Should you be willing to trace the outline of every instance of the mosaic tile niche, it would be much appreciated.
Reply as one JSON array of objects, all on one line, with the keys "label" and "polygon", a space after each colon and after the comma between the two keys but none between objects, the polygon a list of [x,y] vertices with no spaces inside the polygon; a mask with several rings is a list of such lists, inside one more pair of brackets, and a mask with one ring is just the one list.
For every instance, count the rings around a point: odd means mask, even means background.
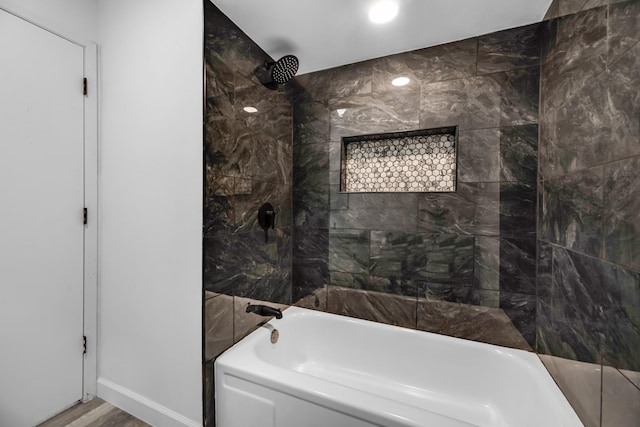
[{"label": "mosaic tile niche", "polygon": [[457,127],[439,129],[432,129],[388,134],[368,135],[342,138],[341,191],[350,193],[369,192],[455,192],[457,172]]}]

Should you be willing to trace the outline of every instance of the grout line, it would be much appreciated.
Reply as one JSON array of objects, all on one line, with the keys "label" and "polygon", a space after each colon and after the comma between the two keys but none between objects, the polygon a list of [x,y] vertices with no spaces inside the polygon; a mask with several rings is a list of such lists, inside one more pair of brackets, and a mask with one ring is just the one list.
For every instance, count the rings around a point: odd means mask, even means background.
[{"label": "grout line", "polygon": [[615,368],[618,372],[621,375],[630,383],[631,383],[632,386],[640,391],[640,386],[638,385],[634,382],[622,372],[622,370],[618,368]]},{"label": "grout line", "polygon": [[623,264],[618,264],[608,260],[604,259],[591,255],[563,246],[557,243],[544,240],[539,238],[538,240],[553,246],[564,249],[571,252],[578,254],[582,256],[597,260],[615,267],[622,268],[632,271],[632,272],[640,274],[640,270],[627,266]]},{"label": "grout line", "polygon": [[544,177],[541,178],[542,181],[547,181],[565,177],[582,172],[601,167],[607,167],[612,165],[616,163],[632,159],[639,158],[640,160],[640,153],[635,154],[631,155],[625,157],[598,164],[597,165],[589,166],[579,169],[561,174],[562,175],[556,175]]}]

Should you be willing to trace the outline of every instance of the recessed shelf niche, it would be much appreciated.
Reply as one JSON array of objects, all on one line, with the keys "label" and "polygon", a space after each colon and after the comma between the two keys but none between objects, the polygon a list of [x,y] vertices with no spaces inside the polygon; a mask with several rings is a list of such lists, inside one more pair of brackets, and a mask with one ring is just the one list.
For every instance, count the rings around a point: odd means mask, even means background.
[{"label": "recessed shelf niche", "polygon": [[404,132],[346,137],[342,138],[341,173],[341,191],[350,193],[373,192],[455,192],[457,177],[457,127],[448,127]]}]

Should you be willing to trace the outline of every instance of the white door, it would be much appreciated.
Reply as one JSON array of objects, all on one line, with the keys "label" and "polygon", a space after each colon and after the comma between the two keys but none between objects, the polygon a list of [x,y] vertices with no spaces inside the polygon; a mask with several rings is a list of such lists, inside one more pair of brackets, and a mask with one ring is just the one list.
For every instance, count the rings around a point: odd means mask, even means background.
[{"label": "white door", "polygon": [[82,399],[83,362],[82,347],[83,325],[83,200],[84,98],[82,94],[84,51],[82,47],[8,13],[0,9],[0,427],[32,427]]}]

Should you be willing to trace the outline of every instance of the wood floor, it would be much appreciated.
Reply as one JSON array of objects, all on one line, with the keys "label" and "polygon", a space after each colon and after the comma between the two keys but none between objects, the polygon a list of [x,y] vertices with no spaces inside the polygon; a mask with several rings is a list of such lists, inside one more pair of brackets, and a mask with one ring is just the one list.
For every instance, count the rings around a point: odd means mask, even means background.
[{"label": "wood floor", "polygon": [[51,419],[39,425],[38,427],[151,427],[150,425],[98,398],[95,398],[88,402],[79,404],[73,407]]}]

